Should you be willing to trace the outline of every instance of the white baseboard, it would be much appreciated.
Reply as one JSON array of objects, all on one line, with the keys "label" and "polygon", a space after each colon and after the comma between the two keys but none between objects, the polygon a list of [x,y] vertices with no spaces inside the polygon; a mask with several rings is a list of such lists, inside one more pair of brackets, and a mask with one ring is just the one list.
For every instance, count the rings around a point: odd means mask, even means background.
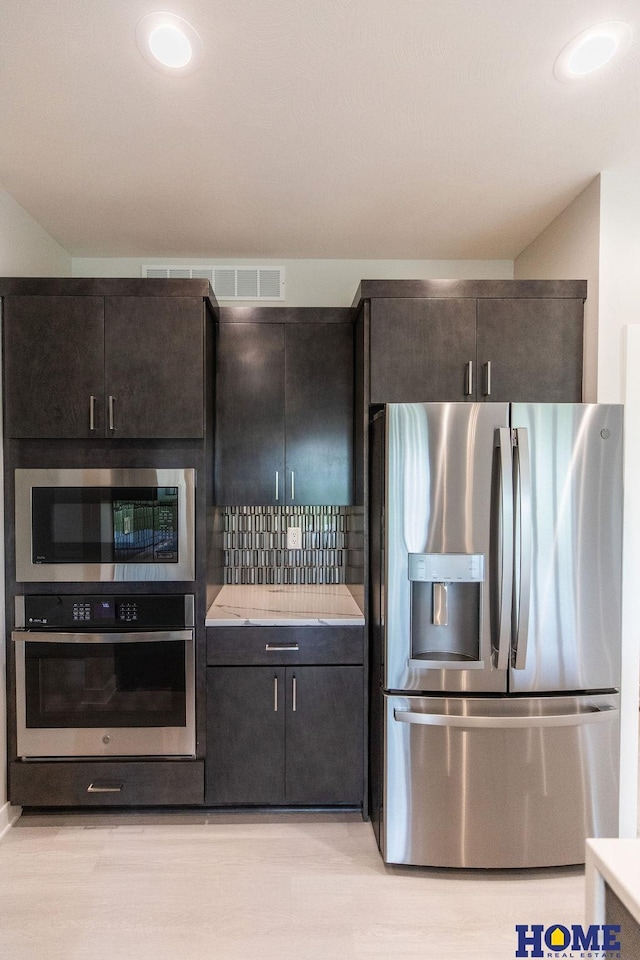
[{"label": "white baseboard", "polygon": [[22,813],[22,807],[14,806],[7,802],[0,809],[0,841],[11,827],[15,823]]}]

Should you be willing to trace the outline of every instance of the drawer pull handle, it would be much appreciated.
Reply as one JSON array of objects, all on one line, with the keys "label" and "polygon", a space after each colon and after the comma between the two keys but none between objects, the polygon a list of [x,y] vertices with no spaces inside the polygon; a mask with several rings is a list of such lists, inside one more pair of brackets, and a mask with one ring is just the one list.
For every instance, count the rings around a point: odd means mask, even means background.
[{"label": "drawer pull handle", "polygon": [[284,643],[276,644],[278,643],[267,643],[265,646],[265,650],[270,652],[277,651],[295,651],[299,650],[299,643],[292,643],[288,644]]},{"label": "drawer pull handle", "polygon": [[120,793],[123,788],[123,783],[107,782],[100,783],[98,782],[92,782],[87,789],[87,793]]}]

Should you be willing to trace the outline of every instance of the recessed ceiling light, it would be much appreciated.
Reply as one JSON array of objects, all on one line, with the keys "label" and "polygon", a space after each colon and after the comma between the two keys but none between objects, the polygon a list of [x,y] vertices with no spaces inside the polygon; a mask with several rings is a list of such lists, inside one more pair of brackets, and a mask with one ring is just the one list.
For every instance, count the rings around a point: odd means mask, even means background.
[{"label": "recessed ceiling light", "polygon": [[578,80],[588,76],[601,69],[612,60],[613,56],[621,56],[628,48],[631,42],[632,34],[630,26],[622,21],[610,21],[596,25],[581,33],[566,45],[555,62],[554,71],[556,78],[562,81]]},{"label": "recessed ceiling light", "polygon": [[144,16],[139,22],[136,29],[136,42],[144,58],[157,69],[175,76],[180,76],[195,72],[202,58],[203,48],[199,35],[187,21],[177,15],[165,12],[156,12]]}]

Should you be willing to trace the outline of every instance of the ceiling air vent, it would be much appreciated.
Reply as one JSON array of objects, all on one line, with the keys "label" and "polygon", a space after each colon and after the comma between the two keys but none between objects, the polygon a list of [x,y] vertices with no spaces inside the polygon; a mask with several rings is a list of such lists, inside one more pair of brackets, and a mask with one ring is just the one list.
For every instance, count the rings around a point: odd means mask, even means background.
[{"label": "ceiling air vent", "polygon": [[208,279],[211,283],[217,300],[284,300],[284,267],[238,266],[215,265],[191,267],[164,265],[142,266],[142,276],[147,278],[162,279],[180,279],[197,278]]}]

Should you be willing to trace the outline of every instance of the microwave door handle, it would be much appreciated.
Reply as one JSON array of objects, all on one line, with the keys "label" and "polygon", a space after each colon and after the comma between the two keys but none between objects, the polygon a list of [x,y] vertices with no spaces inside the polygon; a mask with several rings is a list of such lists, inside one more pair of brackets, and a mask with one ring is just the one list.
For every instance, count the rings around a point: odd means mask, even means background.
[{"label": "microwave door handle", "polygon": [[517,480],[516,484],[518,524],[518,561],[519,573],[517,589],[517,607],[514,603],[513,620],[514,652],[514,669],[525,669],[529,631],[530,605],[532,582],[532,494],[530,454],[527,428],[517,428],[515,432],[516,436],[515,459]]},{"label": "microwave door handle", "polygon": [[500,487],[498,521],[500,526],[499,589],[499,608],[497,668],[503,670],[508,668],[511,643],[511,614],[513,587],[513,478],[512,437],[510,427],[500,427],[498,433],[499,467]]}]

